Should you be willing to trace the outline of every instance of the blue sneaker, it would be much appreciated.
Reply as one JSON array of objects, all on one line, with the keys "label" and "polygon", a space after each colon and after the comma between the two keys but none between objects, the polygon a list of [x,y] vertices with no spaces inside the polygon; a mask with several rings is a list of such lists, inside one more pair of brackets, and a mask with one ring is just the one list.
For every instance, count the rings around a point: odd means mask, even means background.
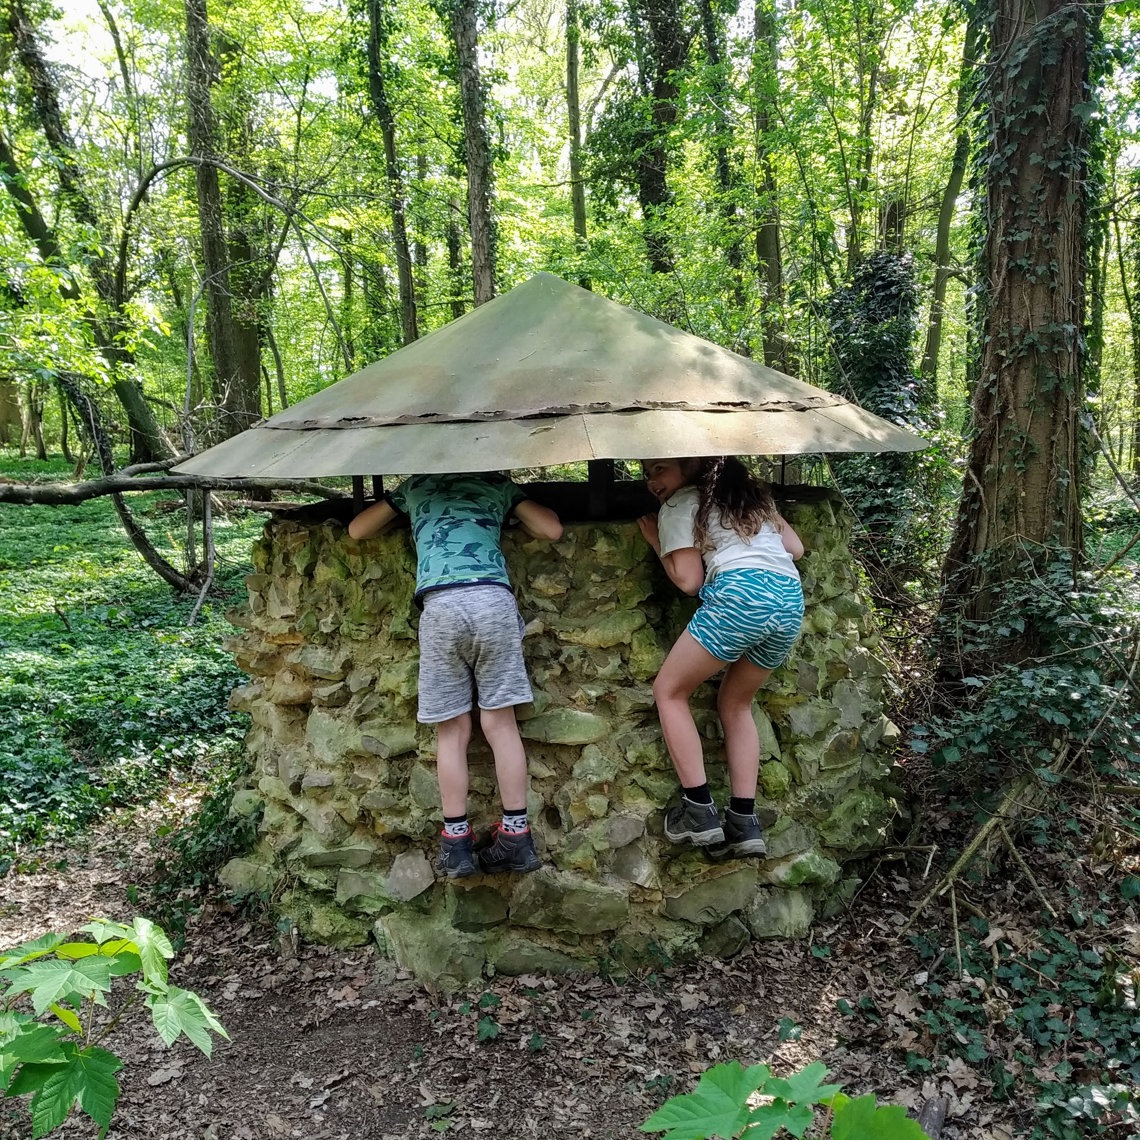
[{"label": "blue sneaker", "polygon": [[510,833],[503,831],[501,825],[495,824],[492,833],[493,842],[478,853],[479,863],[484,873],[492,874],[505,872],[516,873],[530,873],[540,868],[541,862],[535,848],[530,830],[520,833]]},{"label": "blue sneaker", "polygon": [[695,803],[682,796],[680,803],[666,811],[664,821],[664,834],[671,843],[677,844],[690,843],[696,846],[707,847],[724,842],[725,836],[715,804]]}]

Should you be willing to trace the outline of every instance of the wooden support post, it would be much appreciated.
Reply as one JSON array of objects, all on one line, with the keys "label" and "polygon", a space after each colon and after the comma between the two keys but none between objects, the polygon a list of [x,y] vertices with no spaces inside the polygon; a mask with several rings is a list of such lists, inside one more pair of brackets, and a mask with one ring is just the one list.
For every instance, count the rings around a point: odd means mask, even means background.
[{"label": "wooden support post", "polygon": [[609,513],[613,498],[613,488],[615,476],[615,467],[613,459],[588,460],[588,515],[591,520],[603,519]]},{"label": "wooden support post", "polygon": [[378,502],[384,497],[384,484],[382,475],[374,475],[372,478],[372,487],[373,499]]},{"label": "wooden support post", "polygon": [[364,476],[353,476],[352,477],[352,484],[354,512],[357,514],[364,510],[365,505],[364,486]]}]

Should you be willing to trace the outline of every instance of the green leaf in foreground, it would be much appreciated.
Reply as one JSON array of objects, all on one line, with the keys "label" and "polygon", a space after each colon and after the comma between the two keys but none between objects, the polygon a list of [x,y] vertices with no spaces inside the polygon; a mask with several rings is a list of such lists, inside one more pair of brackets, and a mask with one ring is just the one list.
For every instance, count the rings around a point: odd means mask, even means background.
[{"label": "green leaf in foreground", "polygon": [[123,1065],[113,1054],[94,1046],[81,1050],[71,1043],[65,1043],[63,1061],[56,1064],[24,1064],[8,1088],[8,1095],[17,1096],[32,1093],[31,1109],[33,1126],[33,1140],[37,1140],[62,1124],[76,1102],[101,1127],[100,1136],[106,1133],[119,1093],[119,1087],[114,1075]]},{"label": "green leaf in foreground", "polygon": [[155,1027],[165,1044],[170,1045],[183,1033],[209,1058],[212,1054],[213,1044],[210,1031],[228,1039],[228,1035],[221,1024],[196,993],[171,986],[165,993],[148,998]]},{"label": "green leaf in foreground", "polygon": [[900,1106],[878,1106],[874,1094],[868,1094],[855,1099],[849,1099],[843,1096],[837,1097],[831,1135],[834,1140],[927,1140],[926,1133],[915,1121],[907,1117],[905,1109]]},{"label": "green leaf in foreground", "polygon": [[98,1004],[106,1004],[103,995],[111,990],[111,961],[100,956],[91,956],[73,962],[57,959],[33,962],[4,972],[10,981],[9,996],[26,992],[30,994],[35,1014],[41,1014],[55,1003],[68,1000],[73,994],[92,999]]},{"label": "green leaf in foreground", "polygon": [[641,1126],[643,1131],[666,1131],[665,1140],[706,1140],[710,1137],[734,1137],[747,1122],[749,1115],[748,1097],[772,1076],[768,1066],[761,1064],[743,1068],[739,1062],[733,1061],[710,1068],[702,1075],[694,1092],[675,1097],[668,1101]]}]

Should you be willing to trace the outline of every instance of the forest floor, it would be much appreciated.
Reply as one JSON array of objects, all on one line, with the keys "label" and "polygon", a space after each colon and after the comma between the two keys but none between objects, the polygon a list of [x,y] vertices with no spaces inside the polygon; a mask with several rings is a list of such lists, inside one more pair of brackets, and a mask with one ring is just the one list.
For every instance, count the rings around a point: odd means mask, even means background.
[{"label": "forest floor", "polygon": [[[173,965],[172,980],[201,994],[229,1030],[209,1060],[184,1040],[163,1049],[144,1014],[123,1021],[106,1044],[125,1061],[121,1096],[109,1140],[271,1140],[288,1137],[386,1140],[437,1135],[567,1138],[630,1138],[669,1095],[692,1089],[697,1074],[719,1060],[765,1061],[781,1076],[821,1059],[846,1092],[916,1109],[932,1095],[950,1098],[945,1140],[1008,1140],[1031,1135],[1034,1114],[1032,1080],[1013,1079],[996,1096],[994,1070],[1030,1077],[1027,1053],[1045,1073],[1058,1057],[1000,1027],[1009,1004],[984,976],[959,981],[948,904],[943,900],[923,912],[917,937],[898,934],[931,884],[922,854],[911,863],[879,864],[846,914],[816,928],[811,942],[761,942],[729,961],[705,960],[631,977],[494,978],[467,995],[430,993],[369,948],[346,951],[283,941],[270,920],[240,913],[220,897],[209,898],[188,924],[186,946]],[[36,866],[4,877],[0,917],[0,946],[17,944],[49,930],[73,931],[94,915],[130,920],[153,872],[156,832],[194,807],[174,792],[146,808],[106,816],[73,846],[43,849]],[[985,955],[998,963],[997,947],[1023,949],[1035,939],[1026,883],[1014,873],[972,890],[989,919]],[[1071,887],[1096,893],[1097,870],[1055,854],[1035,860],[1035,875],[1060,904]],[[959,1042],[978,1041],[978,1064],[942,1048],[932,1035],[945,1030],[946,1008],[983,1009],[989,1000],[994,1010],[957,1030]],[[6,1100],[0,1107],[0,1140],[22,1140],[32,1132],[24,1103]],[[1137,928],[1119,924],[1092,933],[1140,954]],[[57,1134],[68,1139],[95,1137],[97,1128],[75,1116]]]}]

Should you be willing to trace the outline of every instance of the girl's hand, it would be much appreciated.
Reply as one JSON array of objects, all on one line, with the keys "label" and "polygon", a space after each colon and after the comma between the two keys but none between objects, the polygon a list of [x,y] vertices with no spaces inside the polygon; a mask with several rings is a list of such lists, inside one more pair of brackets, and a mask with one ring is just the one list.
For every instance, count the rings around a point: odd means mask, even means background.
[{"label": "girl's hand", "polygon": [[657,515],[648,514],[638,518],[638,524],[644,538],[654,551],[660,557],[660,542]]}]

